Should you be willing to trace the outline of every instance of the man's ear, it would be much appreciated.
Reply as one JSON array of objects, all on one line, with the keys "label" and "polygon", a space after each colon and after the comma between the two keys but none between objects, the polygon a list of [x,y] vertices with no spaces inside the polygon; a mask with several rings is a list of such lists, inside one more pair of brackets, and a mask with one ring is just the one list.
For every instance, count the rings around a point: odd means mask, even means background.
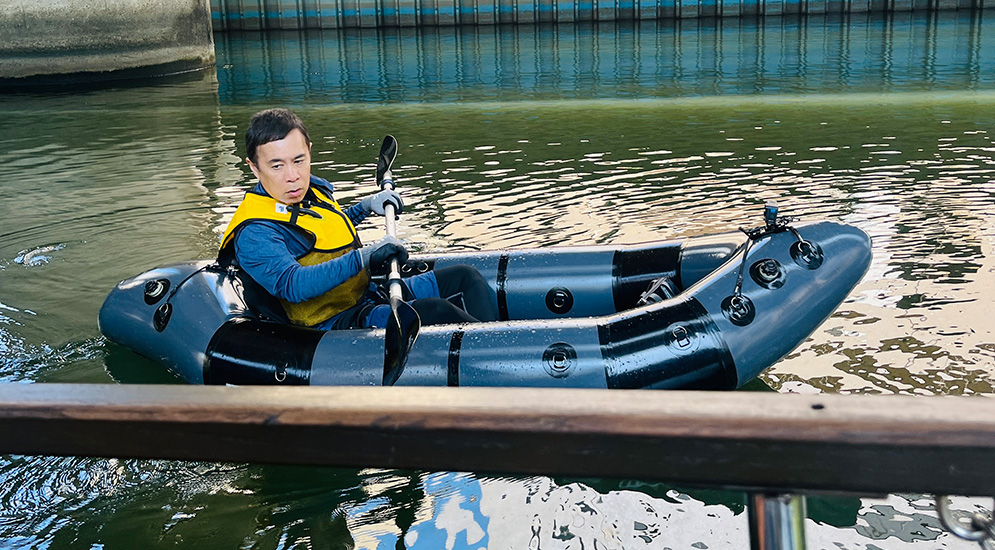
[{"label": "man's ear", "polygon": [[250,169],[254,175],[258,178],[259,178],[259,174],[258,169],[255,165],[250,158],[246,157],[246,161],[250,168]]}]

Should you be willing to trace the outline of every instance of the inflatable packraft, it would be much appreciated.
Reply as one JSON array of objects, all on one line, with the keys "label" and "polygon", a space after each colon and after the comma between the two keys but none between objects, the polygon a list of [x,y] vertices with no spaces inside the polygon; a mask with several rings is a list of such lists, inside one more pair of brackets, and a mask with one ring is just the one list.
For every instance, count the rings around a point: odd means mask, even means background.
[{"label": "inflatable packraft", "polygon": [[[804,341],[844,300],[870,266],[871,250],[869,236],[855,227],[829,221],[792,222],[768,211],[757,229],[637,245],[552,248],[414,255],[401,268],[402,274],[415,274],[446,265],[465,264],[475,267],[489,283],[501,321],[487,323],[422,326],[407,352],[396,385],[700,389],[732,389],[747,383]],[[381,385],[384,381],[385,329],[318,330],[279,322],[266,312],[267,295],[251,285],[237,269],[223,268],[211,259],[160,267],[118,283],[99,312],[99,328],[108,339],[161,364],[187,382],[195,384]]]}]

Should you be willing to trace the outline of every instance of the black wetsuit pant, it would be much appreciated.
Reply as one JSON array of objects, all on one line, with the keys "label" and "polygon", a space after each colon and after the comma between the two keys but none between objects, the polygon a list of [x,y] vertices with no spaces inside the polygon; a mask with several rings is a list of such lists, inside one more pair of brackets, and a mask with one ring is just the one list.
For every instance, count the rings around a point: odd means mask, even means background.
[{"label": "black wetsuit pant", "polygon": [[[495,321],[499,318],[492,291],[486,281],[474,267],[460,264],[436,269],[434,271],[438,284],[441,298],[423,298],[415,300],[411,303],[425,325],[438,324]],[[462,308],[448,299],[455,296],[454,301],[459,301]]]}]

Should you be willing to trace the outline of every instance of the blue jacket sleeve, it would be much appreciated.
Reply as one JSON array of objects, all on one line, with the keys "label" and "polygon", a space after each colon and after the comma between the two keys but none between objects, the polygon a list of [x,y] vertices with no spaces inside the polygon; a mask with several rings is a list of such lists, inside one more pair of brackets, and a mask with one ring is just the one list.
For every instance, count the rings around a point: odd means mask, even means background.
[{"label": "blue jacket sleeve", "polygon": [[343,211],[355,227],[356,226],[368,217],[369,213],[364,210],[359,202],[356,203]]},{"label": "blue jacket sleeve", "polygon": [[307,251],[307,243],[286,228],[268,222],[257,222],[246,225],[235,238],[236,257],[240,266],[257,282],[272,295],[293,303],[299,303],[321,295],[343,283],[362,269],[360,254],[354,251],[330,261],[311,266],[302,266],[295,258]]}]

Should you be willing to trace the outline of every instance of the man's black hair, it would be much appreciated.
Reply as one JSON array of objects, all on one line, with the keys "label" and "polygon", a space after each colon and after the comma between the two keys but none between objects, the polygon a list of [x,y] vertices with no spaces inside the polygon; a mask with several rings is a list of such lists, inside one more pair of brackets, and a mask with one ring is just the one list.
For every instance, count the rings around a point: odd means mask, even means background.
[{"label": "man's black hair", "polygon": [[292,130],[297,129],[302,133],[307,143],[311,143],[306,127],[300,118],[293,112],[287,109],[275,108],[258,112],[252,116],[245,137],[247,156],[253,163],[257,163],[257,150],[258,146],[274,141],[283,140]]}]

